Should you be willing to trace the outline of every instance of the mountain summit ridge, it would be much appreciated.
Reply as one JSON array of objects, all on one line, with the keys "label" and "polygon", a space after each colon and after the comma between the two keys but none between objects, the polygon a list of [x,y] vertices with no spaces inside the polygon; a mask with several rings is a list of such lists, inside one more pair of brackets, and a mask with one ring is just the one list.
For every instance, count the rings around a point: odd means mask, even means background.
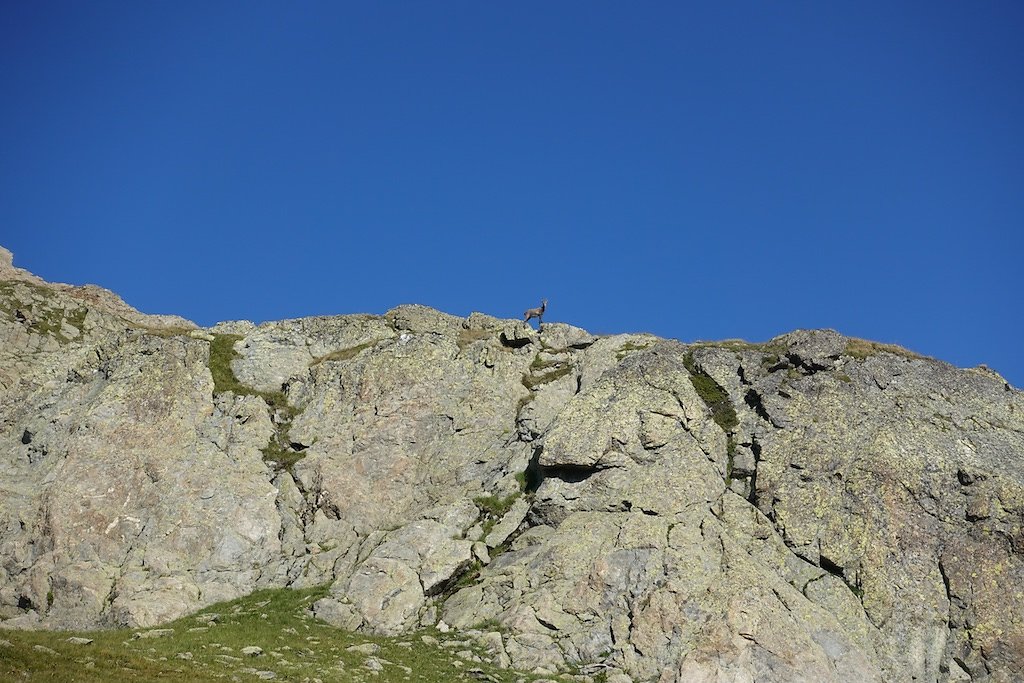
[{"label": "mountain summit ridge", "polygon": [[263,323],[225,322],[203,330],[178,317],[140,315],[112,294],[47,283],[15,267],[5,250],[0,253],[0,547],[0,627],[155,626],[206,605],[268,587],[331,584],[331,593],[312,607],[316,616],[346,628],[390,635],[441,622],[461,630],[485,625],[496,662],[543,673],[595,665],[621,680],[646,681],[1012,681],[1024,673],[1024,396],[990,370],[969,370],[828,330],[800,330],[757,345],[738,341],[686,344],[645,334],[597,336],[563,323],[528,324],[475,313],[463,319],[413,304],[384,314],[307,318]]}]

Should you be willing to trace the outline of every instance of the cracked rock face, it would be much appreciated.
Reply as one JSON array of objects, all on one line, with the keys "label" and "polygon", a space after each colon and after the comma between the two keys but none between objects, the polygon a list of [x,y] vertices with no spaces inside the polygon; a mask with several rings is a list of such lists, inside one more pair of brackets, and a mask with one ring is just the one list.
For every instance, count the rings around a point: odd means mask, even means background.
[{"label": "cracked rock face", "polygon": [[403,306],[384,315],[313,318],[255,325],[239,321],[200,331],[181,319],[140,315],[104,289],[50,285],[19,269],[0,251],[0,627],[154,626],[209,604],[269,586],[331,584],[330,594],[312,607],[318,617],[347,628],[392,635],[441,621],[483,639],[499,663],[542,673],[573,667],[620,681],[1016,681],[1024,677],[1024,536],[1024,396],[989,370],[965,370],[830,331],[798,331],[767,342],[687,345],[643,335],[595,337],[568,325],[546,323],[542,330],[476,313],[463,320],[420,306]]}]

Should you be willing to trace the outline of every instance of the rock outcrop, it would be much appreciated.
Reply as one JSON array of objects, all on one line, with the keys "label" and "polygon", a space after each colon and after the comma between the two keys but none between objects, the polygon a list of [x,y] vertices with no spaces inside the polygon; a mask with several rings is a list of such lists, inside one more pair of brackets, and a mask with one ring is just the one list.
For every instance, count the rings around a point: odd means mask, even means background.
[{"label": "rock outcrop", "polygon": [[382,316],[355,315],[199,328],[180,318],[144,316],[104,289],[52,285],[16,268],[3,250],[0,274],[0,626],[11,628],[149,627],[261,587],[331,584],[330,594],[312,607],[319,618],[352,629],[392,635],[435,623],[477,633],[501,664],[545,673],[572,667],[624,681],[1015,681],[1024,677],[1024,396],[987,369],[968,370],[829,331],[798,331],[758,345],[739,342],[684,344],[645,335],[594,336],[568,325],[546,322],[539,333],[524,323],[475,314],[463,320],[420,306],[402,306]]}]

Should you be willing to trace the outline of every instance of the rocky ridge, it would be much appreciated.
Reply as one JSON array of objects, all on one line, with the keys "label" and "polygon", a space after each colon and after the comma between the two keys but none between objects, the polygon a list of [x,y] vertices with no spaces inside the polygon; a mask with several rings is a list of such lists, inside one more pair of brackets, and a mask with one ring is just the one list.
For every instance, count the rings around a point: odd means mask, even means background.
[{"label": "rocky ridge", "polygon": [[1024,397],[990,370],[967,370],[826,330],[793,332],[762,344],[735,342],[684,344],[647,335],[594,336],[568,325],[547,322],[539,333],[523,323],[477,314],[462,319],[419,306],[401,306],[382,316],[352,315],[198,328],[181,318],[140,315],[106,290],[50,284],[14,267],[6,251],[0,253],[0,626],[11,628],[151,627],[262,587],[331,585],[330,595],[312,606],[316,616],[349,629],[390,635],[437,623],[480,633],[499,664],[543,672],[577,668],[621,681],[1014,681],[1024,675],[1024,565],[1021,553],[1024,506]]}]

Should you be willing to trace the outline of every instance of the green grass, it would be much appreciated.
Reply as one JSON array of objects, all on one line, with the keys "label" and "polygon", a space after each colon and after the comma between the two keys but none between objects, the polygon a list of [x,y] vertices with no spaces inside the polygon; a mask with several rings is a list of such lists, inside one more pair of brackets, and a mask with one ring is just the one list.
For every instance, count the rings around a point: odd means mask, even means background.
[{"label": "green grass", "polygon": [[[85,318],[88,312],[87,308],[79,305],[68,308],[61,307],[54,300],[55,294],[51,289],[30,282],[20,281],[2,281],[0,285],[0,310],[9,321],[16,321],[16,311],[20,311],[28,317],[28,329],[37,334],[54,338],[61,346],[70,343],[75,338],[65,336],[62,331],[65,323],[83,332]],[[32,303],[23,302],[16,289],[32,292]]]},{"label": "green grass", "polygon": [[886,344],[855,338],[851,338],[847,343],[845,350],[845,354],[859,360],[863,360],[871,356],[881,353],[887,353],[911,359],[923,359],[925,357],[908,350],[902,347],[892,344]]},{"label": "green grass", "polygon": [[65,310],[67,323],[76,328],[80,331],[84,331],[84,325],[85,319],[88,313],[88,309],[84,307],[80,307],[69,311]]},{"label": "green grass", "polygon": [[496,338],[497,332],[493,330],[479,329],[470,329],[464,328],[459,331],[457,338],[457,345],[460,350],[464,350],[468,346],[476,342],[492,338]]},{"label": "green grass", "polygon": [[555,381],[570,374],[573,370],[572,366],[567,363],[565,365],[540,375],[527,374],[523,376],[522,381],[523,386],[532,391],[541,385]]},{"label": "green grass", "polygon": [[374,347],[380,340],[373,340],[365,343],[331,352],[315,359],[310,366],[314,366],[324,362],[335,361],[344,361],[354,358],[366,349]]},{"label": "green grass", "polygon": [[[283,428],[271,438],[270,442],[261,450],[264,460],[274,466],[278,471],[290,468],[305,457],[305,453],[301,451],[297,451],[293,449],[288,445],[282,444],[281,439],[287,435],[287,429]],[[284,431],[284,435],[280,434]]]},{"label": "green grass", "polygon": [[727,434],[727,446],[726,450],[727,454],[726,473],[725,482],[728,487],[732,482],[732,475],[734,467],[734,463],[737,444],[733,435],[731,434]]},{"label": "green grass", "polygon": [[617,349],[616,354],[616,359],[620,361],[624,359],[628,354],[648,348],[652,342],[640,344],[638,344],[631,341],[627,342]]},{"label": "green grass", "polygon": [[477,497],[473,499],[482,514],[481,526],[484,538],[488,535],[503,517],[512,507],[516,501],[524,495],[523,490],[526,480],[526,476],[524,472],[520,490],[503,497],[491,495]]},{"label": "green grass", "polygon": [[274,421],[275,431],[267,445],[262,450],[264,459],[279,469],[289,468],[304,457],[304,453],[292,449],[287,436],[292,422],[299,411],[288,403],[286,395],[282,391],[273,392],[259,391],[241,383],[234,374],[231,368],[231,362],[240,356],[234,349],[234,344],[243,338],[241,335],[227,334],[216,334],[211,344],[209,366],[213,378],[215,394],[230,391],[237,395],[259,396],[268,404],[272,415],[276,415],[278,419]]},{"label": "green grass", "polygon": [[731,484],[735,452],[737,446],[733,432],[740,422],[734,406],[725,389],[701,368],[697,365],[691,350],[683,357],[683,363],[690,375],[690,380],[697,393],[710,410],[713,419],[727,436],[726,453],[727,457],[725,481],[727,486]]},{"label": "green grass", "polygon": [[535,392],[541,385],[553,382],[566,376],[574,371],[571,362],[553,360],[545,361],[540,358],[540,354],[536,354],[529,368],[530,372],[525,373],[521,380],[522,385],[529,390],[528,394],[519,399],[516,408],[516,416],[520,415],[522,411],[535,397]]},{"label": "green grass", "polygon": [[274,422],[275,431],[267,445],[261,450],[264,460],[274,465],[278,470],[287,469],[306,456],[304,452],[294,450],[288,437],[292,422],[299,411],[287,404],[287,400],[282,392],[270,393],[264,392],[260,394],[271,408],[271,413],[278,416],[278,421]]},{"label": "green grass", "polygon": [[216,334],[211,344],[209,366],[214,382],[214,394],[230,391],[238,395],[260,396],[272,410],[288,413],[293,413],[288,417],[294,417],[294,409],[288,403],[287,398],[282,391],[270,392],[257,390],[241,383],[234,374],[230,362],[241,357],[233,348],[235,343],[243,338],[241,335],[227,334]]},{"label": "green grass", "polygon": [[[301,590],[279,589],[261,591],[234,601],[218,604],[160,627],[173,632],[160,638],[137,637],[153,629],[76,632],[42,631],[0,631],[0,680],[26,680],[59,683],[134,683],[138,681],[164,681],[172,683],[191,683],[195,681],[260,681],[256,672],[273,672],[276,681],[369,682],[385,683],[470,681],[477,680],[469,670],[476,669],[502,683],[538,677],[495,667],[489,663],[490,656],[477,645],[460,643],[466,636],[453,632],[443,635],[432,628],[393,638],[357,634],[332,627],[312,618],[307,607],[327,592],[325,587]],[[380,649],[372,655],[384,665],[377,676],[364,667],[369,655],[347,649],[352,646],[369,644]],[[241,649],[251,646],[262,648],[263,655],[246,656]],[[69,636],[92,639],[90,644],[69,644]],[[467,650],[484,661],[478,662],[457,654]]]},{"label": "green grass", "polygon": [[[474,502],[480,510],[482,512],[495,518],[499,518],[509,511],[517,499],[521,496],[521,492],[516,492],[504,497],[491,495],[474,498]],[[525,482],[525,472],[523,481]]]},{"label": "green grass", "polygon": [[507,632],[508,628],[501,622],[495,618],[489,618],[473,626],[476,630],[487,632]]},{"label": "green grass", "polygon": [[713,420],[724,430],[729,435],[739,424],[737,413],[725,389],[696,364],[691,351],[683,359],[684,365],[690,374],[691,382],[700,397],[711,411]]},{"label": "green grass", "polygon": [[562,366],[563,361],[553,359],[544,361],[541,357],[540,353],[536,354],[529,367],[531,372],[538,372],[552,368]]},{"label": "green grass", "polygon": [[779,365],[785,354],[786,348],[784,344],[767,342],[760,343],[750,342],[740,339],[730,339],[718,341],[701,341],[691,344],[691,348],[713,348],[736,352],[751,351],[763,354],[760,364],[763,369],[768,370]]},{"label": "green grass", "polygon": [[446,599],[460,590],[477,584],[480,579],[483,566],[479,560],[474,560],[472,564],[464,570],[450,587],[446,588],[444,595]]},{"label": "green grass", "polygon": [[235,343],[243,338],[241,335],[229,334],[215,334],[210,346],[209,368],[211,371],[214,383],[214,393],[217,394],[229,391],[239,395],[254,395],[255,391],[239,382],[231,369],[231,362],[240,356],[233,348]]}]

